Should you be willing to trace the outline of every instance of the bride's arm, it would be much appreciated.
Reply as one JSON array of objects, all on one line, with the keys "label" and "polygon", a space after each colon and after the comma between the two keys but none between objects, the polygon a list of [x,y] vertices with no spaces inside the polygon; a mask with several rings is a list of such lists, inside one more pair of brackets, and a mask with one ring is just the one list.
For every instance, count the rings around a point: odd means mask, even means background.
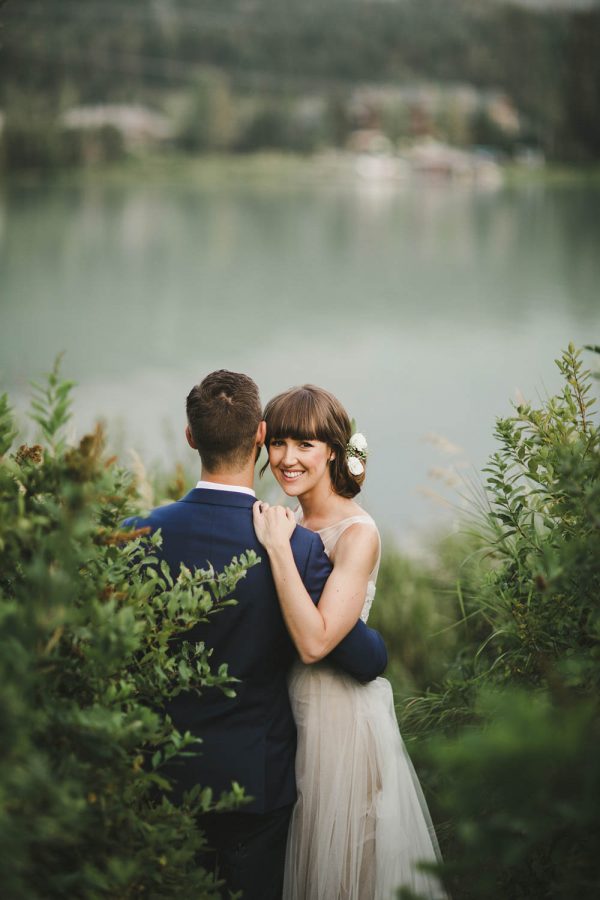
[{"label": "bride's arm", "polygon": [[315,606],[303,583],[295,563],[290,544],[290,538],[295,526],[293,514],[282,507],[262,507],[258,502],[253,509],[256,534],[267,551],[286,626],[303,662],[308,664],[316,662],[328,655],[351,630],[359,618],[364,603],[369,575],[374,566],[378,551],[378,537],[375,529],[368,525],[356,523],[348,528],[337,542],[334,569],[327,581],[318,605]]}]

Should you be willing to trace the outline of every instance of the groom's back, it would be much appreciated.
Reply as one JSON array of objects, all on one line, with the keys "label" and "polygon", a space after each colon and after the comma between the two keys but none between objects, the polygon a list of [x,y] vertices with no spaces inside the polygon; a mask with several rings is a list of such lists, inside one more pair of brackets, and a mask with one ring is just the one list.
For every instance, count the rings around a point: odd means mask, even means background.
[{"label": "groom's back", "polygon": [[[179,502],[154,510],[147,519],[135,522],[161,529],[163,541],[161,554],[176,576],[181,563],[192,569],[206,567],[209,562],[217,572],[246,550],[254,550],[262,559],[261,563],[250,568],[233,593],[237,605],[226,606],[181,637],[191,642],[202,641],[212,649],[211,668],[215,672],[222,663],[228,663],[229,673],[241,681],[233,686],[237,696],[228,699],[218,688],[209,688],[200,696],[189,693],[176,696],[167,709],[179,731],[190,731],[202,738],[201,756],[174,762],[169,772],[181,790],[199,784],[212,787],[217,794],[230,788],[232,780],[239,782],[254,799],[244,810],[265,813],[295,801],[294,762],[296,735],[287,692],[286,674],[295,652],[284,625],[266,555],[257,540],[252,523],[252,495],[222,490],[194,489]],[[315,559],[321,548],[317,536],[298,527],[291,542],[301,575],[305,571],[309,556]],[[313,584],[307,588],[318,595],[328,575],[327,562],[311,569]]]}]

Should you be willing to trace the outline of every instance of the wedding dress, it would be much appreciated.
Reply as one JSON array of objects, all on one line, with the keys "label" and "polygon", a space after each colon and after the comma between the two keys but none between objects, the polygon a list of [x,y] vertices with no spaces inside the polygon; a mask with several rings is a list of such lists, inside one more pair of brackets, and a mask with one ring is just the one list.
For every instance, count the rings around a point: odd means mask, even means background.
[{"label": "wedding dress", "polygon": [[[287,844],[283,898],[287,900],[393,900],[399,887],[405,885],[424,898],[446,898],[438,879],[416,868],[418,861],[436,862],[441,859],[435,834],[420,785],[401,738],[396,719],[391,684],[382,677],[364,685],[324,661],[310,666],[295,662],[289,677],[289,691],[298,733],[296,772],[298,799],[292,815]],[[376,525],[367,514],[349,517],[319,532],[329,557],[342,533],[355,522]],[[369,580],[361,617],[366,622],[375,593],[375,585],[380,559],[380,554]]]}]

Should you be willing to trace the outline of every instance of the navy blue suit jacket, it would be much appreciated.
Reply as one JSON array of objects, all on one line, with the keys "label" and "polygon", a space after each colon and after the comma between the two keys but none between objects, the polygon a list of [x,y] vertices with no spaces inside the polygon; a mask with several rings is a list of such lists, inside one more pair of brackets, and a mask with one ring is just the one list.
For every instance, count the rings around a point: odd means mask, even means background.
[{"label": "navy blue suit jacket", "polygon": [[[206,567],[209,561],[217,572],[246,550],[254,550],[262,559],[238,584],[233,594],[237,602],[185,633],[184,640],[203,641],[212,648],[211,667],[215,671],[222,662],[240,682],[233,686],[237,696],[228,699],[217,687],[205,690],[201,697],[186,692],[173,699],[166,708],[178,729],[198,735],[202,739],[201,756],[176,760],[167,773],[176,781],[177,795],[196,784],[212,787],[217,796],[237,780],[254,799],[242,810],[264,814],[296,800],[294,770],[296,731],[287,693],[286,675],[296,653],[283,621],[266,552],[256,538],[252,515],[253,497],[246,493],[195,488],[179,501],[153,510],[147,518],[129,520],[127,524],[161,530],[163,542],[160,554],[176,576],[182,562],[190,569]],[[387,663],[386,649],[379,634],[360,621],[328,658],[359,680],[368,681],[380,675]],[[317,602],[332,568],[317,534],[298,526],[292,535],[291,544],[296,563],[309,595]]]}]

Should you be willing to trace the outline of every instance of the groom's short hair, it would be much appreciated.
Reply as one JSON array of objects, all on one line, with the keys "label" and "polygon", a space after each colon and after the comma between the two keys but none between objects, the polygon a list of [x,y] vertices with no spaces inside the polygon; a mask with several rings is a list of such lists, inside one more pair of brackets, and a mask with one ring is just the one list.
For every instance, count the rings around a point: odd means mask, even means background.
[{"label": "groom's short hair", "polygon": [[241,468],[255,449],[257,429],[262,419],[262,409],[257,385],[249,376],[225,370],[218,370],[205,377],[201,383],[192,388],[187,398],[186,408],[189,427],[203,464],[207,471]]}]

